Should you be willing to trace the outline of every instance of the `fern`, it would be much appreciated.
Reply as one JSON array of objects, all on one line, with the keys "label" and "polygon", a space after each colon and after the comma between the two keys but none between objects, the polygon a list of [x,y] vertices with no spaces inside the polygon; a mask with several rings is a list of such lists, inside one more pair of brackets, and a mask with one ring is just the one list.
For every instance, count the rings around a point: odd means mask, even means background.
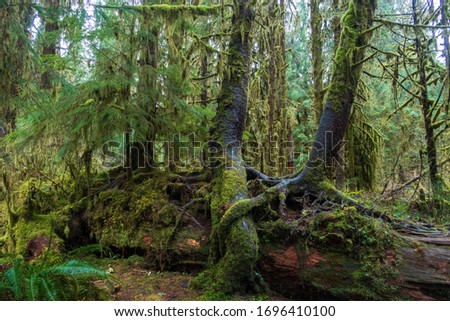
[{"label": "fern", "polygon": [[48,266],[39,263],[31,264],[19,258],[6,273],[0,282],[0,298],[4,299],[11,298],[15,300],[28,300],[32,301],[37,300],[74,300],[79,298],[79,294],[88,289],[91,285],[88,281],[95,279],[101,279],[109,281],[109,277],[108,273],[85,262],[77,260],[70,260],[58,265]]},{"label": "fern", "polygon": [[15,300],[20,300],[22,291],[21,286],[22,285],[24,280],[22,278],[23,274],[22,271],[21,260],[16,260],[13,265],[13,267],[8,270],[5,274],[5,275],[7,282],[5,287],[13,292]]},{"label": "fern", "polygon": [[106,279],[109,275],[104,271],[99,269],[85,262],[76,260],[70,260],[60,265],[47,269],[46,272],[51,275],[64,276],[64,277],[69,276],[83,278],[96,277],[102,279]]}]

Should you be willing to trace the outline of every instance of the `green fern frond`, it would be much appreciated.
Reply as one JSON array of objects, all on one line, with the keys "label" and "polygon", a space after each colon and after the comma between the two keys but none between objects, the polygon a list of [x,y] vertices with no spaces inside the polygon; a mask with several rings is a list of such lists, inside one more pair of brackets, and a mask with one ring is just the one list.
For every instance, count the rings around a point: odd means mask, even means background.
[{"label": "green fern frond", "polygon": [[13,267],[10,268],[5,274],[6,279],[9,283],[10,288],[13,292],[16,300],[20,300],[21,298],[22,290],[21,292],[23,280],[22,275],[22,269],[21,265],[23,260],[19,259],[14,262]]},{"label": "green fern frond", "polygon": [[85,262],[77,260],[70,260],[60,265],[49,268],[46,271],[49,275],[53,275],[64,276],[64,277],[69,276],[80,278],[85,278],[96,277],[104,279],[108,278],[108,274],[104,271],[93,266]]}]

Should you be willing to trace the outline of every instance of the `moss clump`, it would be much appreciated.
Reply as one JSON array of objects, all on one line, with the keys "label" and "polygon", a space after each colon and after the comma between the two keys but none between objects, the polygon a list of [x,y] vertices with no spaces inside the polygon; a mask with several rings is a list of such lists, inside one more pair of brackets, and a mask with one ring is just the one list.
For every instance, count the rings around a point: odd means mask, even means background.
[{"label": "moss clump", "polygon": [[386,251],[395,247],[396,241],[395,233],[386,225],[380,220],[375,219],[359,213],[354,207],[343,207],[345,208],[334,211],[319,213],[307,228],[306,232],[311,243],[326,248],[332,246],[335,250],[352,254],[357,258],[374,257],[382,257]]},{"label": "moss clump", "polygon": [[27,249],[30,241],[39,237],[47,237],[49,241],[49,246],[60,247],[64,244],[60,236],[55,233],[55,230],[58,225],[66,224],[68,217],[57,217],[57,219],[52,215],[34,215],[31,219],[20,218],[13,228],[13,231],[15,243],[15,250],[16,254],[25,256],[27,253]]},{"label": "moss clump", "polygon": [[325,259],[317,264],[312,268],[301,272],[301,278],[315,288],[336,298],[350,298],[367,300],[394,299],[398,297],[397,289],[386,281],[397,274],[398,260],[394,257],[393,261],[385,261],[387,253],[394,253],[401,240],[396,237],[396,233],[387,225],[380,220],[369,217],[360,213],[353,207],[346,207],[333,211],[319,213],[309,224],[306,228],[305,235],[307,239],[307,245],[320,250],[324,255]]},{"label": "moss clump", "polygon": [[[313,298],[353,300],[392,300],[401,299],[397,289],[385,281],[395,276],[395,270],[386,266],[371,264],[353,259],[344,253],[328,252],[330,253],[322,253],[323,261],[317,263],[310,267],[306,267],[300,270],[300,277],[303,284],[303,288],[308,289],[308,291]],[[308,299],[305,295],[300,294],[302,299]]]},{"label": "moss clump", "polygon": [[168,218],[168,214],[158,214],[168,203],[167,197],[161,185],[156,180],[148,180],[130,190],[120,190],[112,189],[100,193],[94,204],[93,214],[90,219],[93,235],[101,245],[111,246],[119,249],[130,248],[136,248],[147,249],[148,245],[143,242],[143,238],[150,233],[152,219],[158,221],[162,220],[169,224],[173,219]]},{"label": "moss clump", "polygon": [[293,239],[298,236],[295,230],[294,222],[290,222],[280,218],[274,221],[262,221],[258,223],[258,233],[262,242],[268,243],[273,242],[288,241]]}]

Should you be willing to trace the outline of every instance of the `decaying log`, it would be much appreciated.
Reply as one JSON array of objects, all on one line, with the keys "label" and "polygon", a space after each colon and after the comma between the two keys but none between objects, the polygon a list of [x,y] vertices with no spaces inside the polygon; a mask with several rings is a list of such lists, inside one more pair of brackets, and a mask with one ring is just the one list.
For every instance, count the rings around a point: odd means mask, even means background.
[{"label": "decaying log", "polygon": [[393,287],[389,292],[377,291],[376,286],[370,280],[370,276],[365,279],[358,278],[357,273],[363,265],[360,261],[345,253],[339,252],[332,248],[327,249],[303,248],[290,244],[282,246],[276,250],[269,250],[263,257],[260,264],[261,273],[264,279],[272,289],[290,298],[301,300],[339,299],[350,300],[365,300],[370,299],[391,300],[395,299],[416,300],[450,300],[450,248],[446,247],[449,243],[449,236],[445,233],[438,237],[417,236],[405,235],[411,242],[395,251],[391,250],[386,251],[381,270],[390,266],[396,268],[397,274],[391,278],[386,279],[386,284]]}]

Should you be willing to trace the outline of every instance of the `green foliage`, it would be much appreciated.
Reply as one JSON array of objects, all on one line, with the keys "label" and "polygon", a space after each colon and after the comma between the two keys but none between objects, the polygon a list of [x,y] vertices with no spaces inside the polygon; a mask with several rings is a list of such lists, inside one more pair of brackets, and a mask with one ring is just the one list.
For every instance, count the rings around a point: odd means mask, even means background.
[{"label": "green foliage", "polygon": [[[104,271],[84,262],[76,260],[72,260],[53,265],[48,265],[45,261],[32,262],[28,262],[18,258],[13,264],[11,268],[1,275],[0,288],[0,297],[3,300],[48,300],[52,301],[59,300],[88,300],[93,298],[94,290],[90,281],[100,279],[109,280],[108,274]],[[96,288],[95,291],[100,291]]]},{"label": "green foliage", "polygon": [[69,252],[69,256],[74,257],[81,257],[88,256],[93,254],[98,256],[101,257],[112,257],[113,253],[111,249],[107,246],[100,244],[88,244],[90,245],[83,246]]}]

